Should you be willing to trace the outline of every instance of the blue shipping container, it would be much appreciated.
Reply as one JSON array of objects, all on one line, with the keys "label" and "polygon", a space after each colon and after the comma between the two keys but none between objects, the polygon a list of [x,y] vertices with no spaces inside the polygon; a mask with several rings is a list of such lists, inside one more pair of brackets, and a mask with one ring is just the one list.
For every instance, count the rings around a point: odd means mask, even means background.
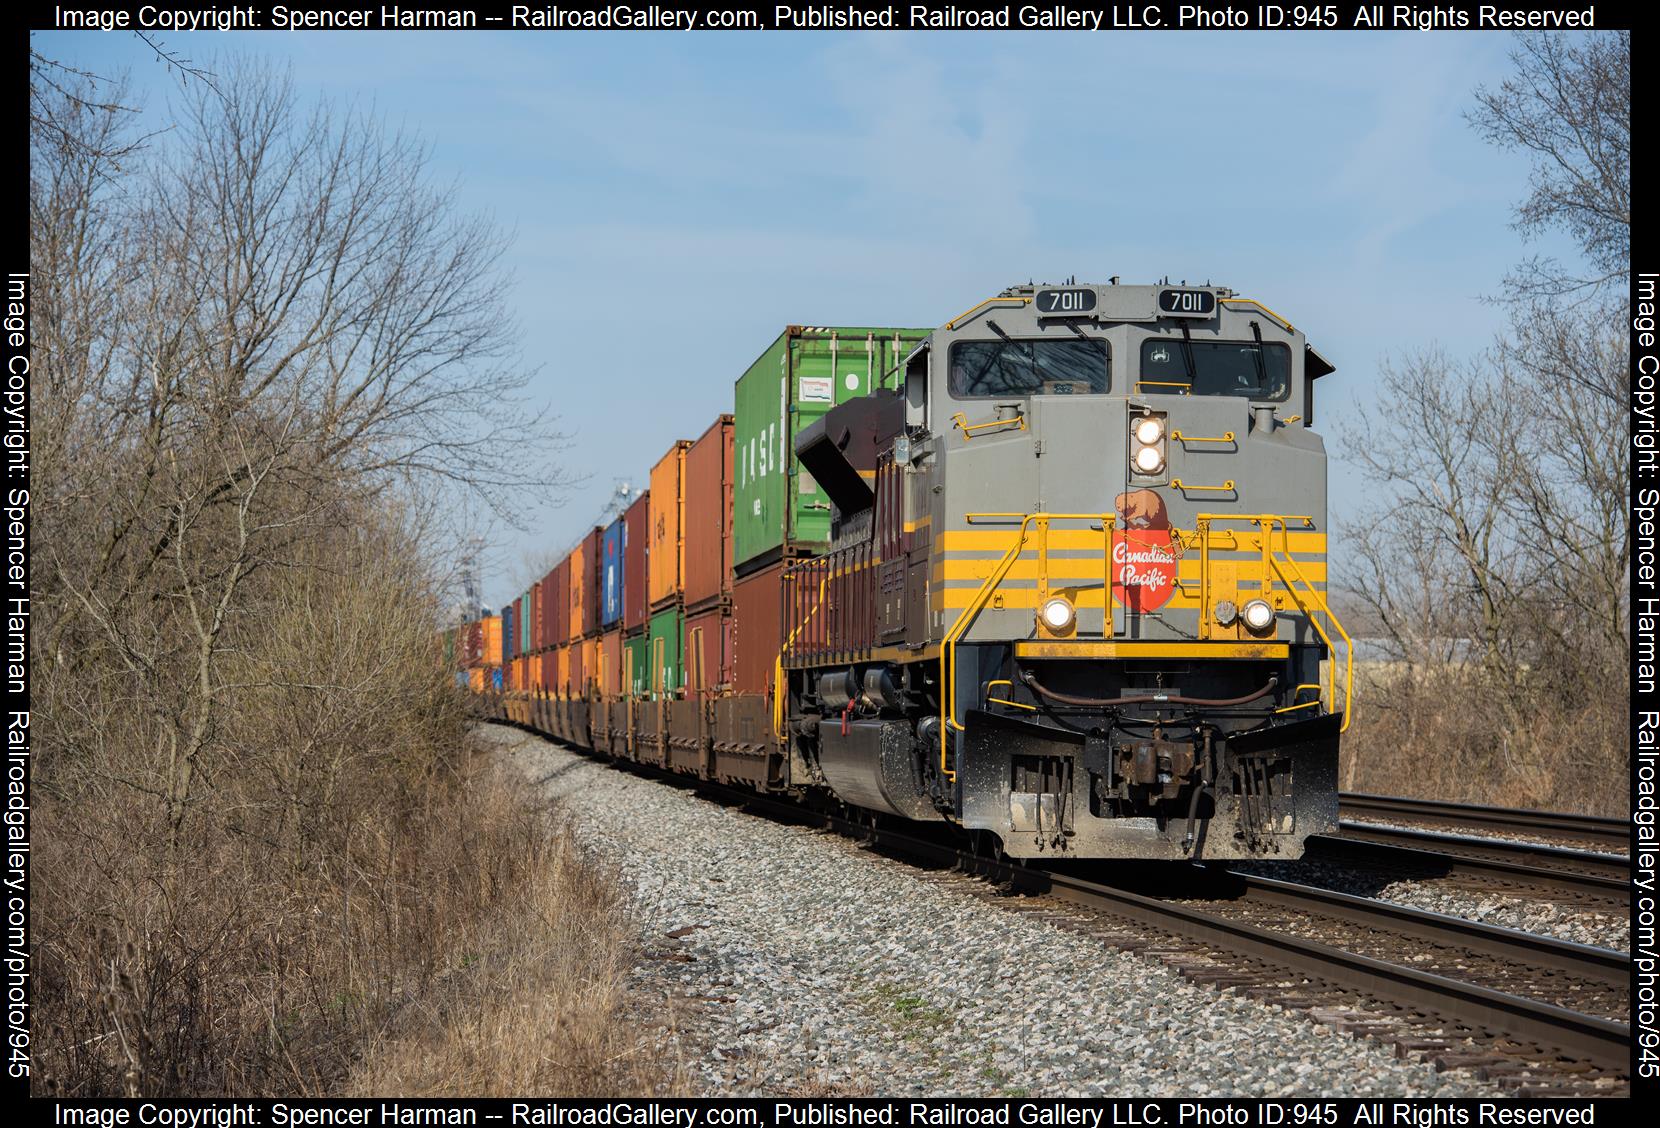
[{"label": "blue shipping container", "polygon": [[515,605],[511,603],[503,607],[501,614],[502,628],[502,649],[500,657],[500,661],[503,666],[509,665],[515,655],[516,624],[515,619]]},{"label": "blue shipping container", "polygon": [[614,626],[622,617],[624,584],[623,567],[625,543],[625,523],[621,517],[605,529],[602,540],[602,599],[600,620],[602,628]]},{"label": "blue shipping container", "polygon": [[491,670],[492,677],[491,680],[492,688],[499,693],[503,688],[503,671],[499,666]]}]

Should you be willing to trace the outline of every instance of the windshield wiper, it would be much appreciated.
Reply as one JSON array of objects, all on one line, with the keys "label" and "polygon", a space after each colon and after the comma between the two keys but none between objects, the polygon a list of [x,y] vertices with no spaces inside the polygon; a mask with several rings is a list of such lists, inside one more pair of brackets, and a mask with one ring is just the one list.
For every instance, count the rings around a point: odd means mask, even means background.
[{"label": "windshield wiper", "polygon": [[1189,389],[1193,387],[1197,379],[1197,368],[1192,346],[1189,324],[1184,317],[1179,323],[1182,331],[1183,350],[1187,371]]},{"label": "windshield wiper", "polygon": [[1252,320],[1250,324],[1254,337],[1256,345],[1254,356],[1260,390],[1263,395],[1268,395],[1268,382],[1265,364],[1263,339],[1258,320]]}]

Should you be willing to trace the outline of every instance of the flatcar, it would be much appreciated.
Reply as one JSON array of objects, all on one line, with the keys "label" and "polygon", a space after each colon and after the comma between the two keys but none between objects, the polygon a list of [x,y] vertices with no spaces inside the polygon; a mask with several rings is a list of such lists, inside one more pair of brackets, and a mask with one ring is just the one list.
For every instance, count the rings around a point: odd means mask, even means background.
[{"label": "flatcar", "polygon": [[651,493],[612,526],[596,530],[504,616],[504,689],[478,693],[481,709],[585,748],[690,774],[983,833],[1012,858],[1223,859],[1298,855],[1306,837],[1336,829],[1337,751],[1353,684],[1347,637],[1326,600],[1326,452],[1314,424],[1315,382],[1334,369],[1279,312],[1224,287],[1112,283],[1014,286],[932,330],[789,328],[737,382],[735,408],[699,440],[677,443],[653,473]]}]

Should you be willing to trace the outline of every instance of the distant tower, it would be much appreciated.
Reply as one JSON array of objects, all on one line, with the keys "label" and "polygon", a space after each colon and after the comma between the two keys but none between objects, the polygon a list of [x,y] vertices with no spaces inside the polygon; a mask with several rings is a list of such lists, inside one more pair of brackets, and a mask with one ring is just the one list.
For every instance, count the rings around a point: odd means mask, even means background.
[{"label": "distant tower", "polygon": [[460,568],[460,576],[462,588],[462,602],[459,618],[464,621],[471,621],[480,618],[483,614],[480,575],[480,558],[485,545],[484,539],[476,535],[468,539]]}]

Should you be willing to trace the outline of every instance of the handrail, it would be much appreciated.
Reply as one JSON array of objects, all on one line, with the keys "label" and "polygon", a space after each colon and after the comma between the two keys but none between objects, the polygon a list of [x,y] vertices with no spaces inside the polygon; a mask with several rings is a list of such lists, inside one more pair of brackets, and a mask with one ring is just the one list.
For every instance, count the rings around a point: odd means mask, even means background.
[{"label": "handrail", "polygon": [[[1345,643],[1345,681],[1341,732],[1346,732],[1351,720],[1353,677],[1353,647],[1352,640],[1322,593],[1306,579],[1289,549],[1289,524],[1296,521],[1306,528],[1313,528],[1313,518],[1306,515],[1199,513],[1195,518],[1201,551],[1200,631],[1203,637],[1210,637],[1211,603],[1209,581],[1209,544],[1210,526],[1213,521],[1246,521],[1257,524],[1262,543],[1263,567],[1262,590],[1265,596],[1273,585],[1270,570],[1279,576],[1282,584],[1331,652],[1337,649],[1329,633],[1320,623],[1317,613],[1323,613]],[[1272,532],[1277,524],[1281,532],[1282,547],[1277,553],[1273,546]],[[1299,582],[1306,591],[1308,599],[1297,588]],[[1332,705],[1336,705],[1336,691],[1334,683]]]},{"label": "handrail", "polygon": [[1222,492],[1227,493],[1236,492],[1236,482],[1231,479],[1225,480],[1221,486],[1189,484],[1184,482],[1181,478],[1174,478],[1170,484],[1171,488],[1185,492]]},{"label": "handrail", "polygon": [[1023,413],[1017,411],[1016,415],[1006,419],[1000,418],[976,424],[969,424],[965,413],[957,412],[952,415],[953,426],[963,431],[966,441],[971,440],[977,431],[1014,424],[1018,424],[1017,430],[1027,430],[1027,421]]},{"label": "handrail", "polygon": [[1184,435],[1181,430],[1177,429],[1170,432],[1170,439],[1185,443],[1206,443],[1227,444],[1236,442],[1235,432],[1231,430],[1227,431],[1220,437],[1211,437]]},{"label": "handrail", "polygon": [[[1344,716],[1340,728],[1340,734],[1347,731],[1352,718],[1353,648],[1352,640],[1325,600],[1303,576],[1289,552],[1288,532],[1284,532],[1287,546],[1282,555],[1300,582],[1319,604],[1319,608],[1343,638],[1345,654]],[[1294,585],[1288,581],[1276,558],[1271,561],[1287,589],[1331,651],[1336,649],[1328,633],[1321,626],[1312,609],[1306,604]],[[1333,695],[1335,705],[1335,684]]]},{"label": "handrail", "polygon": [[[1104,612],[1107,630],[1110,634],[1112,619],[1111,572],[1115,514],[1030,513],[1023,515],[1014,541],[943,637],[940,654],[942,684],[940,688],[941,714],[940,739],[940,769],[946,780],[955,780],[957,773],[947,765],[950,729],[962,730],[955,720],[956,707],[955,647],[1023,552],[1029,530],[1035,523],[1040,531],[1040,592],[1047,592],[1047,535],[1051,521],[1100,521],[1105,535],[1104,574]],[[965,514],[965,523],[997,517],[1012,519],[1016,514],[991,513]]]},{"label": "handrail", "polygon": [[986,299],[944,324],[944,329],[953,330],[961,323],[982,309],[993,304],[1011,302],[1023,305],[1031,303],[1032,298],[1021,296],[1001,296]]},{"label": "handrail", "polygon": [[821,580],[816,600],[814,606],[789,634],[775,661],[774,681],[773,726],[775,738],[782,739],[784,735],[783,726],[784,702],[785,695],[782,684],[783,678],[783,656],[793,645],[798,634],[816,614],[824,601],[829,577],[827,573]]}]

